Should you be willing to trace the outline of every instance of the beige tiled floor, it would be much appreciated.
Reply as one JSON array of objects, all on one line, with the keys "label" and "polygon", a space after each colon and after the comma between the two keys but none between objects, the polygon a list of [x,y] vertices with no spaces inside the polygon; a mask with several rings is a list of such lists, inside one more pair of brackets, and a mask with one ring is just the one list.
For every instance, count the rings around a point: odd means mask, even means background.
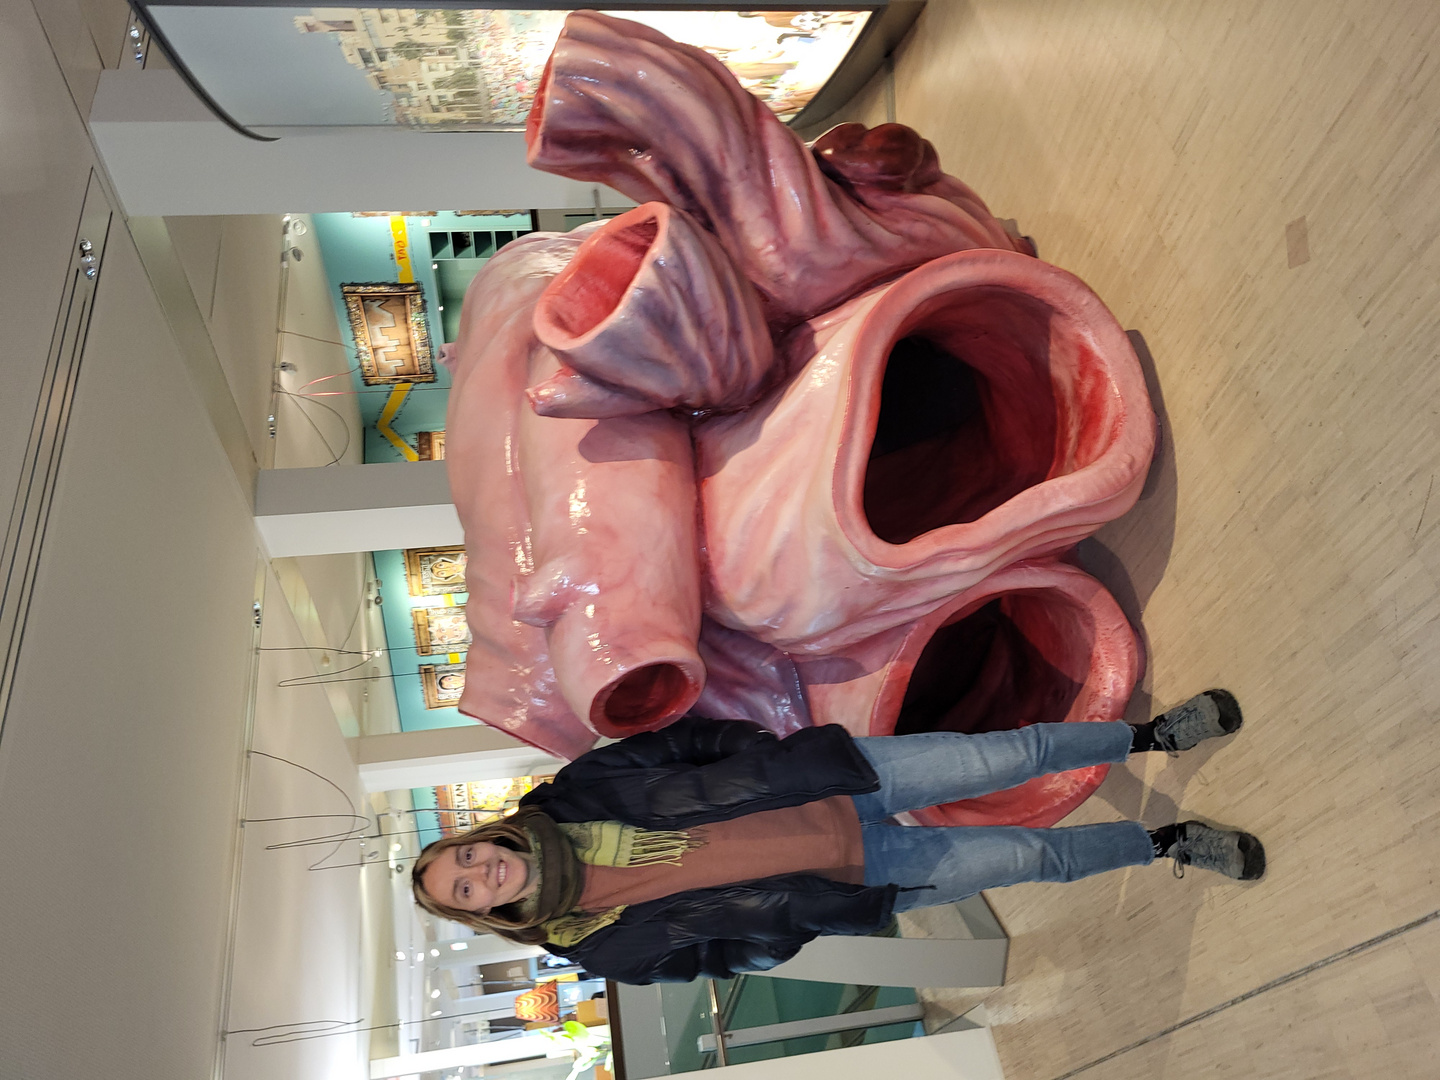
[{"label": "beige tiled floor", "polygon": [[[1155,1039],[1171,1026],[1440,908],[1436,708],[1440,601],[1439,370],[1435,362],[1440,314],[1439,7],[1425,3],[933,0],[896,60],[897,117],[936,142],[943,163],[1038,239],[1042,256],[1083,276],[1152,353],[1164,426],[1162,457],[1144,501],[1085,554],[1144,627],[1151,665],[1133,712],[1164,707],[1207,685],[1230,685],[1245,704],[1249,726],[1229,745],[1121,768],[1072,821],[1134,816],[1159,824],[1178,812],[1254,829],[1270,845],[1271,873],[1244,887],[1196,872],[1177,882],[1164,865],[1074,884],[1000,890],[989,897],[1014,939],[1008,985],[987,1000],[1007,1075],[1018,1078],[1429,1077],[1440,1071],[1440,982],[1434,973],[1440,923],[1429,923]],[[1291,259],[1286,228],[1303,217],[1310,259]],[[879,86],[854,111],[872,123],[884,118]]]}]

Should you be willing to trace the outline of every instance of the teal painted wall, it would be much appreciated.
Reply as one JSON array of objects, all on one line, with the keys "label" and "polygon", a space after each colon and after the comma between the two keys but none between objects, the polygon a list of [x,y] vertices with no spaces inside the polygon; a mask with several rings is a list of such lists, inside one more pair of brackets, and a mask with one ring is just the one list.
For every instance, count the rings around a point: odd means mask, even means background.
[{"label": "teal painted wall", "polygon": [[[517,214],[460,215],[442,211],[429,218],[405,217],[414,278],[422,289],[431,339],[437,354],[440,344],[454,339],[460,313],[458,299],[486,258],[431,259],[431,233],[479,230],[529,231],[531,219],[528,211]],[[322,254],[341,333],[351,368],[358,367],[355,344],[341,293],[341,284],[363,282],[397,282],[398,274],[388,217],[354,217],[347,213],[313,214],[314,231]],[[451,378],[438,361],[436,382],[414,384],[390,426],[414,449],[417,432],[443,430]],[[393,390],[387,386],[366,387],[355,369],[345,389],[358,395],[364,432],[364,462],[394,462],[407,460],[379,431],[375,425]],[[309,388],[306,392],[342,389],[344,381],[338,379]]]},{"label": "teal painted wall", "polygon": [[412,818],[418,834],[417,838],[421,848],[443,837],[438,811],[438,803],[435,788],[411,788],[414,811]]},{"label": "teal painted wall", "polygon": [[[467,725],[474,722],[464,717],[454,708],[426,709],[419,674],[420,665],[444,664],[449,662],[445,654],[422,656],[417,653],[411,610],[415,607],[428,606],[444,601],[440,596],[411,597],[406,583],[403,552],[395,549],[373,553],[376,575],[383,583],[382,613],[402,732]],[[455,603],[464,603],[468,594],[455,595]]]},{"label": "teal painted wall", "polygon": [[[429,218],[405,217],[414,278],[422,289],[431,339],[437,353],[441,343],[455,340],[465,289],[494,252],[483,249],[455,252],[452,245],[431,244],[431,234],[476,231],[529,232],[532,216],[527,212],[515,214],[460,215],[441,211]],[[447,663],[447,656],[419,656],[410,610],[444,601],[442,597],[410,597],[400,550],[374,552],[375,575],[384,583],[382,616],[402,732],[474,724],[453,708],[427,710],[419,677],[420,665]],[[394,282],[398,280],[389,217],[355,217],[345,212],[312,216],[350,368],[358,368],[356,350],[340,285],[355,282]],[[444,430],[451,376],[437,360],[437,381],[414,385],[390,426],[414,449],[417,432]],[[337,379],[309,388],[311,392],[344,389],[358,396],[364,431],[364,462],[394,462],[407,460],[375,426],[391,394],[391,387],[366,387],[355,369],[347,380]],[[422,845],[440,837],[434,790],[413,789],[414,820]],[[457,594],[454,601],[464,603],[467,595]]]}]

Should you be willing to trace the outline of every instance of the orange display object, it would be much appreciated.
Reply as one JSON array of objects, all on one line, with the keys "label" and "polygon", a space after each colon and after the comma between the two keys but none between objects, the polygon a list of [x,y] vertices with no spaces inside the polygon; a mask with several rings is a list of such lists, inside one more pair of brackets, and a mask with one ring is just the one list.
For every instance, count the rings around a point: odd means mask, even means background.
[{"label": "orange display object", "polygon": [[516,1017],[523,1020],[535,1022],[558,1022],[560,1014],[558,1000],[558,986],[553,982],[546,982],[533,989],[517,996],[514,1004]]},{"label": "orange display object", "polygon": [[[531,165],[581,181],[606,183],[642,203],[628,214],[565,234],[532,234],[504,248],[475,279],[463,311],[446,432],[451,487],[465,530],[472,643],[462,712],[568,758],[597,739],[663,727],[687,712],[754,719],[782,734],[814,723],[841,723],[859,736],[927,730],[980,731],[1043,722],[1120,718],[1142,668],[1139,640],[1104,587],[1067,561],[1075,544],[1134,505],[1154,451],[1155,423],[1138,360],[1121,326],[1083,281],[1034,257],[1034,244],[1007,231],[972,189],[943,171],[933,147],[908,127],[843,125],[807,146],[709,55],[635,23],[583,11],[570,16],[547,66],[526,130]],[[916,813],[923,822],[1053,824],[1103,779],[1104,767],[1049,778],[982,800]]]}]

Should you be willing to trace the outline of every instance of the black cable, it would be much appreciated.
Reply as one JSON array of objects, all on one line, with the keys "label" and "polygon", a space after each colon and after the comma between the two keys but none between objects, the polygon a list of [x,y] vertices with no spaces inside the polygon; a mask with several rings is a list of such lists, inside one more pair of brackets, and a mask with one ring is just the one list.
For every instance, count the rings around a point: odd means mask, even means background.
[{"label": "black cable", "polygon": [[[277,1045],[336,1035],[394,1029],[406,1026],[489,1015],[492,1010],[477,1010],[468,1012],[364,1027],[353,1026],[363,1022],[364,1017],[353,1021],[323,1020],[278,1024],[255,1028],[226,1030],[222,1033],[224,1037],[237,1034],[273,1031],[277,1029],[289,1029],[273,1035],[263,1035],[252,1041],[251,1046]],[[328,1024],[330,1030],[291,1035],[294,1030],[317,1027]],[[489,1040],[493,1042],[505,1041],[503,1038]]]},{"label": "black cable", "polygon": [[[307,421],[332,457],[330,464],[335,463],[340,455],[336,455],[333,447],[308,412],[298,404],[299,396],[283,389],[277,383],[272,389],[275,394],[286,397],[297,399],[296,407]],[[346,432],[348,437],[348,424],[345,424]]]},{"label": "black cable", "polygon": [[[351,435],[348,421],[334,408],[312,396],[296,394],[277,385],[273,388],[276,393],[295,400],[299,410],[311,425],[332,456],[326,467],[338,464],[348,450],[351,443]],[[297,403],[307,400],[327,410],[341,423],[345,436],[345,444],[337,454],[309,413]]]},{"label": "black cable", "polygon": [[[240,1029],[224,1032],[224,1036],[235,1034],[273,1031],[277,1029],[284,1029],[272,1035],[261,1035],[250,1043],[254,1047],[277,1045],[336,1034],[355,1033],[362,1030],[374,1030],[357,1028],[354,1026],[363,1023],[364,1017],[351,1021],[329,1020],[308,1021],[295,1024],[278,1024],[260,1028]],[[313,1034],[305,1031],[310,1028]]]},{"label": "black cable", "polygon": [[[310,871],[355,867],[389,865],[389,861],[378,863],[369,858],[352,863],[333,864],[327,861],[337,853],[343,844],[351,840],[382,840],[402,836],[420,836],[426,831],[418,828],[387,832],[382,829],[378,816],[373,822],[368,815],[358,813],[353,802],[345,791],[327,777],[303,765],[279,756],[252,749],[249,753],[290,765],[320,779],[338,791],[350,807],[350,813],[318,813],[249,818],[242,819],[242,824],[345,818],[364,823],[339,832],[266,845],[265,850],[285,850],[304,847],[334,844],[333,850],[308,867]],[[438,808],[392,808],[392,813],[440,813]],[[394,861],[401,862],[419,857],[410,855],[395,856]],[[478,814],[494,812],[472,810],[455,812]],[[370,833],[372,827],[377,831]]]},{"label": "black cable", "polygon": [[[302,337],[317,342],[337,346],[343,348],[348,348],[343,342],[320,338],[294,331],[288,330],[281,328],[279,332],[286,335]],[[338,375],[351,374],[359,370],[358,366],[332,376],[326,376],[325,378],[340,377]]]},{"label": "black cable", "polygon": [[[269,647],[259,647],[259,651],[315,651],[330,652],[340,655],[356,655],[369,658],[377,658],[381,654],[387,654],[400,651],[418,651],[423,647],[417,646],[387,647],[383,649],[359,650],[338,649],[327,646]],[[459,644],[462,648],[451,650],[441,650],[429,655],[446,655],[450,652],[463,652],[468,650],[469,642]]]},{"label": "black cable", "polygon": [[[394,392],[394,386],[390,385],[356,390],[330,392],[336,396],[345,395],[382,394],[388,395]],[[448,386],[412,383],[410,385],[410,393],[441,391],[447,392],[452,388]]]},{"label": "black cable", "polygon": [[[371,823],[368,815],[359,814],[353,800],[338,784],[314,770],[282,757],[251,749],[247,753],[280,762],[301,770],[321,780],[340,794],[349,807],[350,814],[298,815],[293,816],[300,819],[316,817],[350,817],[364,822],[363,830],[368,832]],[[322,864],[339,852],[340,848],[347,840],[361,838],[355,834],[356,829],[352,828],[344,833],[336,834],[322,838],[322,842],[328,842],[336,837],[332,851],[309,866],[310,871],[324,868]],[[291,844],[283,843],[267,846],[267,850],[276,850],[291,846]],[[243,821],[278,821],[284,818],[263,819],[257,818]]]},{"label": "black cable", "polygon": [[[333,672],[322,672],[291,677],[277,681],[277,687],[286,688],[297,686],[314,685],[323,685],[329,682],[352,681],[356,680],[334,679],[328,678],[329,675],[341,675],[365,666],[369,660],[362,659],[361,661]],[[364,679],[382,679],[387,677],[384,673],[370,676],[358,677]]]},{"label": "black cable", "polygon": [[[286,680],[276,685],[285,688],[292,688],[296,686],[315,685],[328,685],[334,683],[343,683],[355,681],[371,681],[387,679],[398,679],[404,677],[418,677],[423,673],[417,672],[403,672],[342,678],[327,679],[320,676],[308,677],[299,677],[295,680]],[[299,678],[310,678],[311,682],[299,682]],[[348,668],[341,671],[353,670],[353,668]]]},{"label": "black cable", "polygon": [[369,598],[369,588],[370,582],[373,578],[373,559],[372,557],[371,566],[372,575],[368,577],[364,587],[358,604],[346,634],[342,641],[346,646],[354,635],[359,622],[360,615],[364,610],[366,602]]}]

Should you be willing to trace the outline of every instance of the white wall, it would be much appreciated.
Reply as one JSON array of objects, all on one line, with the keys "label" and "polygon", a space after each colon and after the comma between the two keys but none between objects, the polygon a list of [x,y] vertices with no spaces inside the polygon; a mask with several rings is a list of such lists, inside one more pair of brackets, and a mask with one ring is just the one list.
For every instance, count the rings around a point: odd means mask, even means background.
[{"label": "white wall", "polygon": [[[483,210],[594,206],[594,186],[532,170],[525,162],[524,139],[520,132],[427,133],[401,129],[362,128],[353,130],[299,131],[272,142],[259,142],[237,134],[215,118],[173,70],[104,71],[90,114],[89,127],[127,214],[137,216],[379,211],[421,208]],[[629,206],[631,201],[601,186],[604,206]]]}]

